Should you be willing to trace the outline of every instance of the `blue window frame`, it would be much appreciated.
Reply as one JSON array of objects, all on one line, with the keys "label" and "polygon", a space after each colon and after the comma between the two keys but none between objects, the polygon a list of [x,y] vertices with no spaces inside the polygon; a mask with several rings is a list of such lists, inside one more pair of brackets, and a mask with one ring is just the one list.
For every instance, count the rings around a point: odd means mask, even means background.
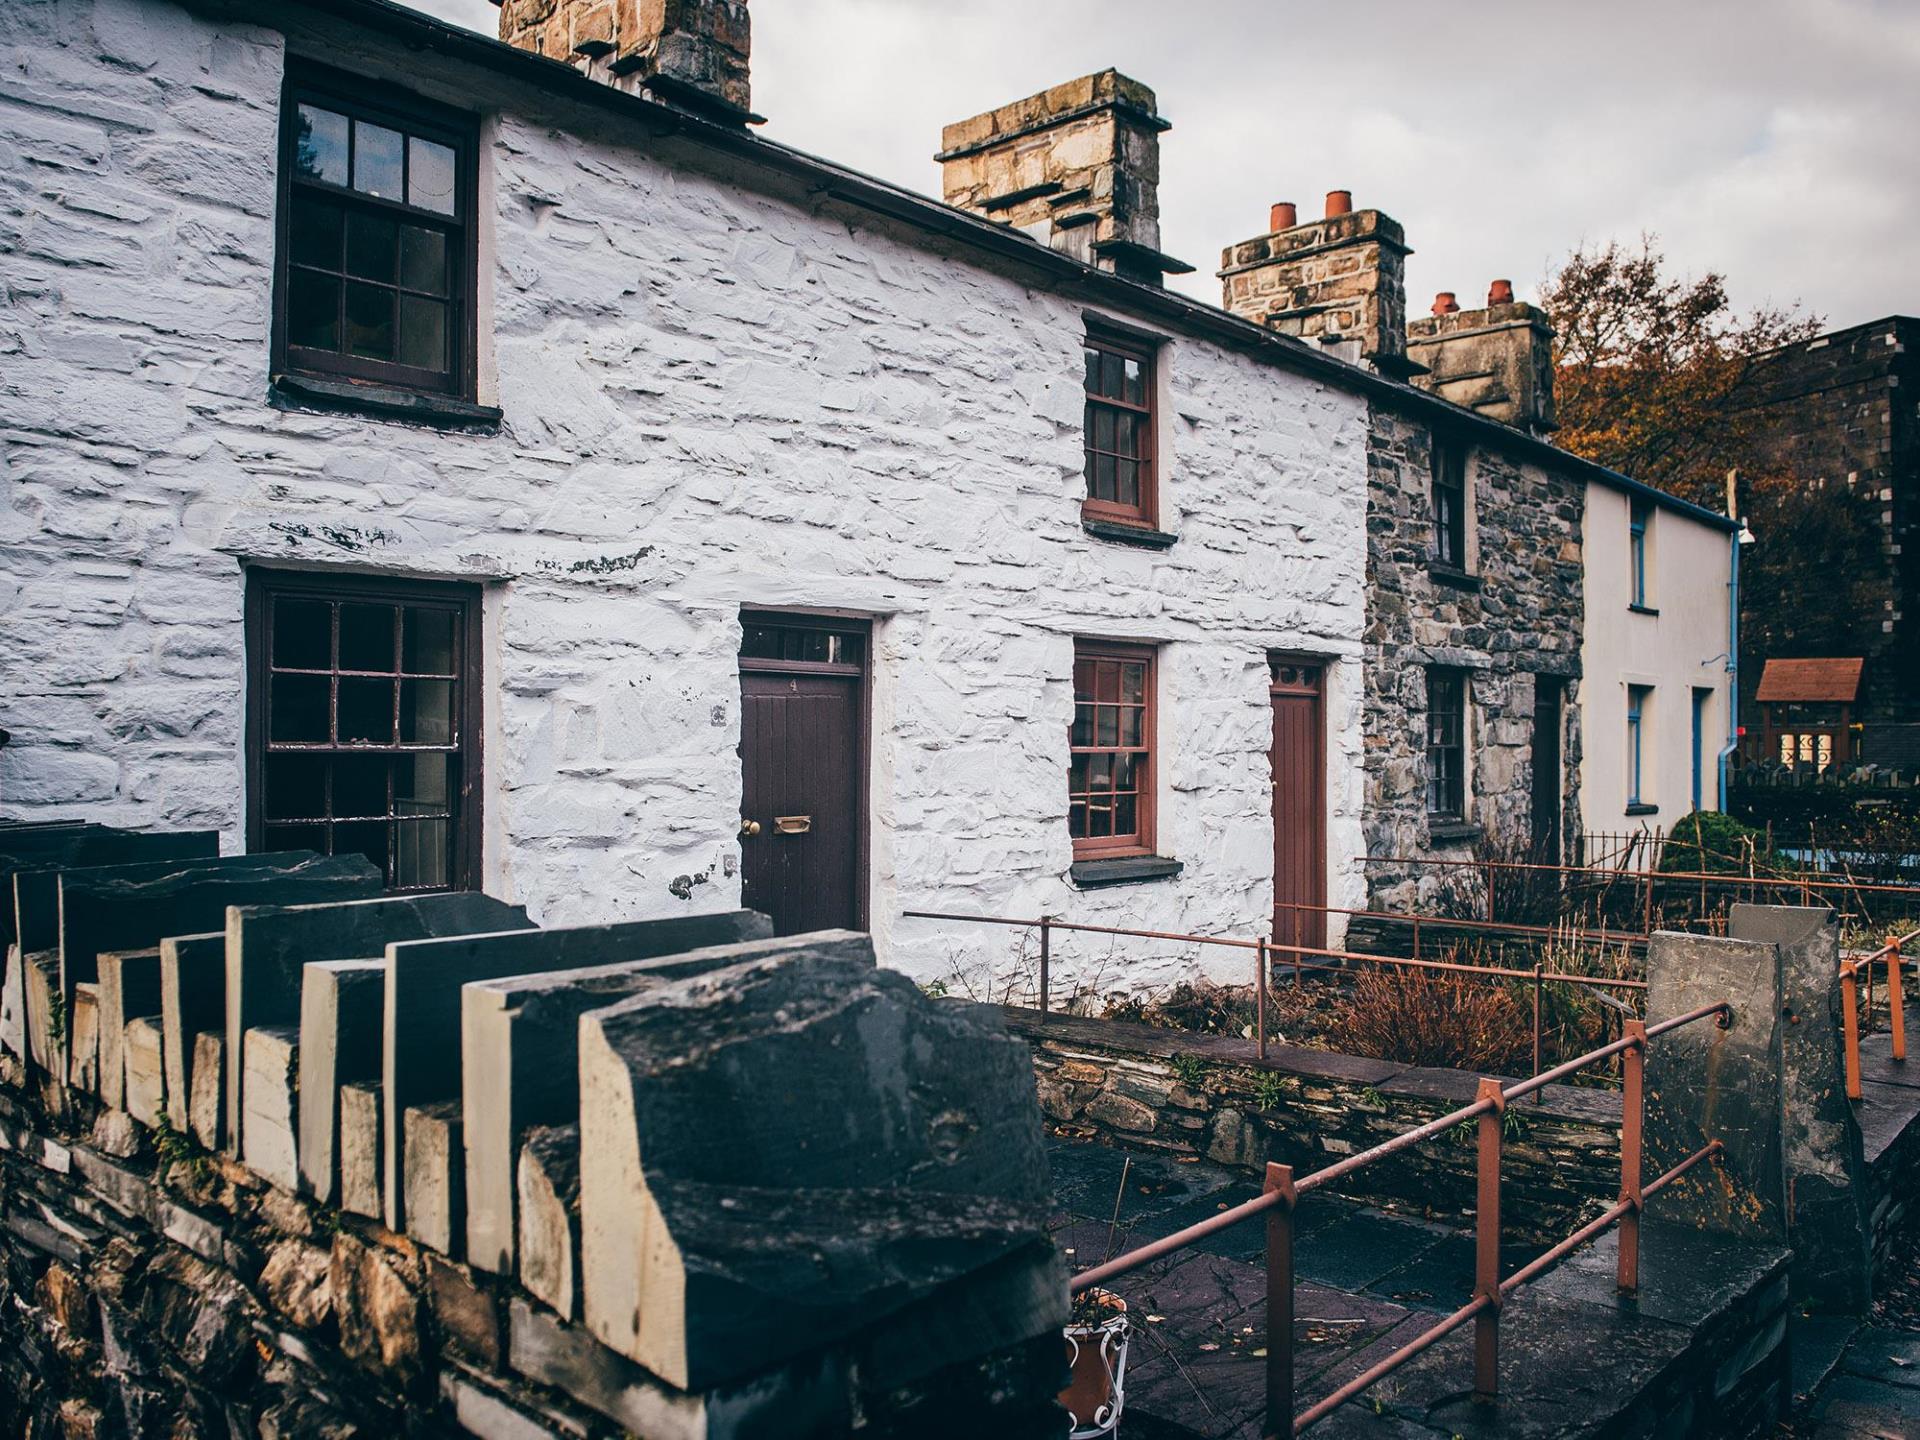
[{"label": "blue window frame", "polygon": [[1627,803],[1630,808],[1646,804],[1643,795],[1643,765],[1645,722],[1645,712],[1652,687],[1629,685],[1627,693]]},{"label": "blue window frame", "polygon": [[1647,542],[1652,507],[1647,501],[1635,499],[1630,504],[1630,605],[1639,608],[1647,607]]}]

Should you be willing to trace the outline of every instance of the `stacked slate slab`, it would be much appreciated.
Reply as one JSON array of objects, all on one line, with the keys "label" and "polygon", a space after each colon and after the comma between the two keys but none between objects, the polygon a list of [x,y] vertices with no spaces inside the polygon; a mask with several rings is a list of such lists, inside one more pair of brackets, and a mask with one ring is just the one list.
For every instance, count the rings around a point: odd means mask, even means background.
[{"label": "stacked slate slab", "polygon": [[512,969],[508,978],[469,981],[462,988],[461,1037],[467,1260],[478,1269],[511,1274],[516,1237],[516,1159],[523,1136],[533,1126],[570,1126],[578,1115],[578,1037],[580,1017],[665,980],[728,964],[762,951],[750,943],[771,936],[770,922],[757,912],[737,911],[703,916],[547,931],[534,936],[470,942],[465,952],[471,961]]},{"label": "stacked slate slab", "polygon": [[875,969],[866,937],[824,935],[797,947],[656,987],[581,1019],[580,1188],[585,1325],[602,1343],[683,1390],[720,1386],[876,1324],[904,1333],[929,1320],[931,1301],[945,1283],[1005,1267],[1007,1293],[1026,1297],[1000,1317],[1027,1336],[1060,1326],[1064,1285],[1044,1229],[1049,1187],[1028,1051],[987,1007],[929,1001],[904,975]]}]

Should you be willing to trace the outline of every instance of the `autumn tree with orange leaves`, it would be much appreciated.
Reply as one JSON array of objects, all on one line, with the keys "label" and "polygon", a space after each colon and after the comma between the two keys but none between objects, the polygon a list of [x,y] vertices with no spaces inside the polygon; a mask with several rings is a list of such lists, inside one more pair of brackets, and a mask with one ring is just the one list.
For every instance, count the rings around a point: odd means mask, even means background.
[{"label": "autumn tree with orange leaves", "polygon": [[1863,654],[1874,646],[1891,585],[1869,497],[1787,472],[1775,462],[1766,431],[1779,417],[1751,404],[1755,368],[1769,352],[1817,337],[1823,322],[1793,306],[1736,311],[1718,271],[1692,279],[1670,276],[1655,237],[1643,236],[1636,247],[1613,243],[1572,253],[1544,286],[1543,303],[1555,329],[1557,440],[1566,449],[1713,510],[1725,510],[1727,472],[1739,473],[1738,508],[1757,538],[1743,556],[1743,691],[1758,680],[1757,657]]}]

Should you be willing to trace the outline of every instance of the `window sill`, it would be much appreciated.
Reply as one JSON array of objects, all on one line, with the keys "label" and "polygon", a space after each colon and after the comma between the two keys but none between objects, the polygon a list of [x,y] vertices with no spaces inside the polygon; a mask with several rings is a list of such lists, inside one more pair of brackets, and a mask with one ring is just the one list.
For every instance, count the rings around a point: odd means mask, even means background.
[{"label": "window sill", "polygon": [[1458,820],[1430,820],[1428,827],[1429,843],[1446,843],[1475,842],[1482,838],[1483,832],[1482,827],[1476,823]]},{"label": "window sill", "polygon": [[1657,617],[1661,612],[1656,608],[1638,604],[1629,604],[1628,609],[1630,613],[1652,616]]},{"label": "window sill", "polygon": [[481,405],[447,396],[389,386],[351,382],[305,375],[281,374],[273,376],[269,389],[270,399],[280,408],[338,413],[359,413],[377,418],[400,420],[446,429],[492,432],[498,429],[503,413],[498,407]]},{"label": "window sill", "polygon": [[1078,861],[1070,866],[1070,877],[1077,888],[1086,889],[1171,878],[1180,874],[1185,866],[1180,861],[1154,856],[1133,856],[1109,859]]},{"label": "window sill", "polygon": [[1479,591],[1482,587],[1481,577],[1460,569],[1436,563],[1430,563],[1428,567],[1430,578],[1439,584],[1466,591]]},{"label": "window sill", "polygon": [[1082,516],[1083,530],[1095,538],[1136,547],[1165,550],[1175,543],[1177,536],[1150,527]]},{"label": "window sill", "polygon": [[1659,814],[1660,808],[1657,804],[1636,803],[1627,805],[1625,812],[1626,817],[1635,817]]}]

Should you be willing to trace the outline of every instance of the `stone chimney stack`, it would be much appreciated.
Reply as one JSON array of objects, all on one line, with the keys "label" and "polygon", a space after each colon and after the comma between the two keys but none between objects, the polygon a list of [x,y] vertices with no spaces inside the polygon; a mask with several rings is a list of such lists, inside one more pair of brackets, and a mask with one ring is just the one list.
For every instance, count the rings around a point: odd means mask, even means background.
[{"label": "stone chimney stack", "polygon": [[1542,435],[1556,428],[1553,389],[1553,332],[1544,314],[1531,304],[1515,301],[1509,280],[1493,281],[1485,309],[1461,310],[1447,291],[1436,300],[1432,313],[1407,324],[1407,354],[1427,371],[1412,382],[1456,403],[1531,434]]},{"label": "stone chimney stack", "polygon": [[1271,213],[1272,233],[1227,248],[1222,257],[1223,304],[1230,312],[1289,335],[1320,343],[1344,358],[1401,379],[1418,369],[1407,360],[1404,279],[1404,261],[1409,252],[1400,224],[1376,209],[1353,210],[1351,192],[1338,189],[1327,194],[1324,218],[1300,224],[1292,202],[1276,203]]},{"label": "stone chimney stack", "polygon": [[751,111],[749,75],[750,27],[747,0],[492,0],[500,7],[499,36],[506,43],[565,62],[621,88],[647,90],[659,99],[719,119],[758,123]]},{"label": "stone chimney stack", "polygon": [[1158,138],[1171,124],[1159,116],[1153,91],[1110,68],[944,127],[940,154],[945,202],[1023,231],[1051,247],[1138,282],[1158,285],[1165,273],[1189,273],[1193,268],[1160,252]]}]

